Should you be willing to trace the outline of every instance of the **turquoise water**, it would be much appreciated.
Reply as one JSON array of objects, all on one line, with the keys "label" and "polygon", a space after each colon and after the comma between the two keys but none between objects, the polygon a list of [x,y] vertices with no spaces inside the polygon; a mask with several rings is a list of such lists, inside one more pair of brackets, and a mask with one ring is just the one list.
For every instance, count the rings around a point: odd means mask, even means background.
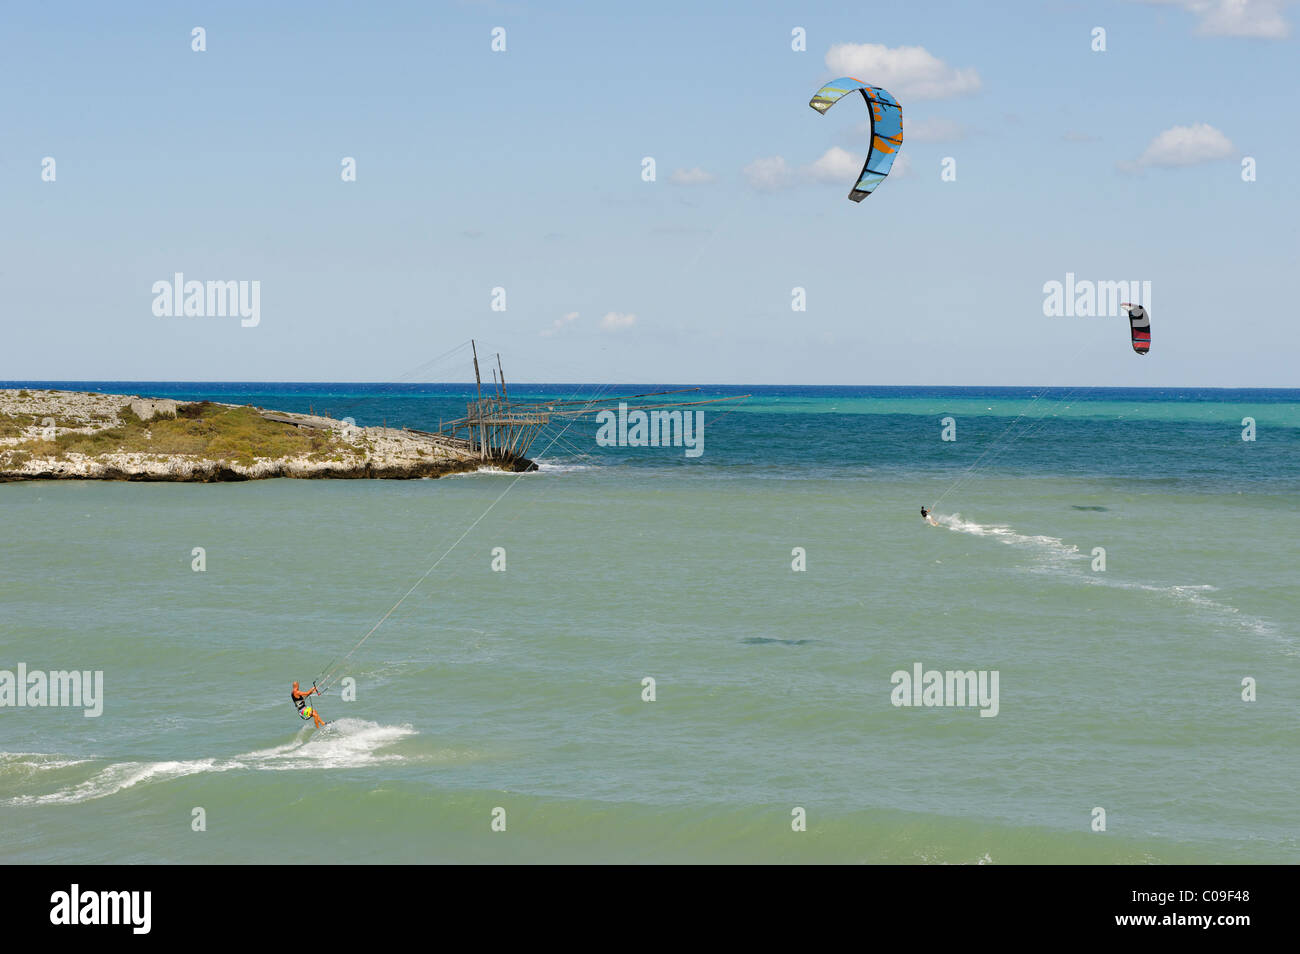
[{"label": "turquoise water", "polygon": [[[0,485],[6,541],[0,556],[0,668],[104,670],[104,714],[89,720],[76,709],[0,709],[0,855],[6,862],[787,861],[906,862],[1297,862],[1300,635],[1295,563],[1300,524],[1300,393],[763,388],[737,406],[709,412],[705,455],[688,461],[679,449],[595,448],[590,421],[542,439],[539,474],[476,474],[433,481],[276,481],[218,485],[44,483]],[[463,387],[169,385],[172,392],[423,427],[464,407]],[[998,671],[999,711],[891,705],[891,674],[923,668]],[[409,590],[411,594],[341,668],[356,684],[356,701],[324,696],[325,730],[304,729],[286,697],[292,678],[309,683],[349,650]],[[923,525],[917,507],[939,500],[940,528]],[[940,442],[941,417],[956,418],[958,441]],[[98,385],[99,390],[164,393],[164,387]],[[1258,440],[1239,439],[1244,416],[1257,419]],[[1258,702],[1241,701],[1244,677],[1258,681]],[[792,548],[806,548],[806,572],[791,572]],[[191,571],[192,548],[206,549],[206,572]],[[807,811],[807,832],[791,831],[793,808]],[[1090,831],[1095,806],[1106,809],[1106,832]],[[506,572],[491,570],[494,547],[506,548]],[[642,701],[642,678],[656,679],[656,701]],[[207,831],[191,831],[193,809],[205,810]],[[505,809],[506,831],[491,830],[493,809]],[[1093,548],[1106,548],[1106,570],[1093,570]]]}]

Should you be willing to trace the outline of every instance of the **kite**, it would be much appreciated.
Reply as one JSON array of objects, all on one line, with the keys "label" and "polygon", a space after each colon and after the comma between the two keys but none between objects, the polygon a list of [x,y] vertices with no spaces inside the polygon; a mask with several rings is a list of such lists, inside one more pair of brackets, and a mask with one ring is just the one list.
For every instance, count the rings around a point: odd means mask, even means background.
[{"label": "kite", "polygon": [[1145,355],[1149,352],[1151,340],[1150,325],[1150,316],[1143,306],[1129,303],[1121,303],[1121,307],[1125,309],[1130,322],[1131,330],[1131,339],[1133,350],[1140,355]]},{"label": "kite", "polygon": [[814,96],[808,105],[822,115],[845,95],[856,90],[860,92],[869,109],[871,124],[870,148],[862,170],[847,198],[857,203],[874,191],[889,173],[902,144],[902,123],[901,106],[887,90],[871,86],[851,77],[843,77],[824,85]]}]

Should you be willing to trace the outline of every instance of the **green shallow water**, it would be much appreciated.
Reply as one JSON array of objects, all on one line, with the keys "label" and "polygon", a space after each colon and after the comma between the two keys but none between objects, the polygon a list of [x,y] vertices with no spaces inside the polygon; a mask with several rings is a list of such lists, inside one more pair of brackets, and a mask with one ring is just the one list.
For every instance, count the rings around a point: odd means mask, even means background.
[{"label": "green shallow water", "polygon": [[[946,503],[944,528],[925,528],[914,515],[918,495],[950,484],[884,476],[774,480],[729,472],[593,467],[512,477],[486,474],[422,482],[264,482],[238,485],[40,484],[0,486],[6,533],[0,576],[2,667],[103,669],[107,701],[97,720],[68,709],[0,709],[0,857],[9,862],[119,861],[358,861],[1289,862],[1296,860],[1300,643],[1293,549],[1300,523],[1293,493],[1199,493],[1116,482],[1102,474],[1022,479],[987,472]],[[927,668],[998,670],[1000,713],[988,719],[971,709],[893,707],[890,674],[918,662]],[[353,645],[484,511],[484,517],[343,668],[357,683],[357,701],[326,695],[320,709],[337,723],[315,734],[303,730],[286,697],[290,679],[310,681]],[[1259,702],[1241,702],[1240,681],[1258,679]],[[791,572],[791,548],[807,548],[807,572]],[[1107,832],[1089,832],[1094,806],[1107,809]],[[207,572],[191,572],[191,548],[206,548]],[[808,810],[808,831],[790,831],[794,806]],[[507,572],[491,571],[492,548],[506,548]],[[193,808],[207,811],[207,832],[189,830]],[[645,676],[657,680],[657,702],[640,701]],[[507,831],[489,830],[493,808],[506,809]],[[1107,571],[1089,568],[1095,546],[1106,547]]]}]

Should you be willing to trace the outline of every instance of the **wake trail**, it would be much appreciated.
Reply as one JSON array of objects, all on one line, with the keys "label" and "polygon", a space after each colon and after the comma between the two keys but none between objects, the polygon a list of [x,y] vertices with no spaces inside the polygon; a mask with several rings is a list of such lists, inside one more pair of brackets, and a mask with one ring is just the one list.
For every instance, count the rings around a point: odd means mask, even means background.
[{"label": "wake trail", "polygon": [[[386,763],[411,761],[408,756],[384,750],[395,743],[417,733],[410,725],[389,726],[343,717],[314,732],[310,727],[302,727],[291,742],[226,758],[205,758],[188,760],[126,761],[108,764],[84,780],[47,793],[20,795],[6,799],[2,804],[15,805],[73,804],[106,797],[142,784],[169,781],[194,775],[242,770],[271,771],[354,768]],[[68,760],[36,753],[0,753],[0,771],[11,768],[28,776],[55,769],[84,763],[91,760]]]},{"label": "wake trail", "polygon": [[1244,613],[1239,608],[1205,595],[1219,588],[1210,584],[1158,584],[1122,580],[1104,572],[1093,572],[1083,566],[1089,563],[1089,555],[1080,551],[1079,547],[1052,536],[1022,533],[1008,526],[999,524],[985,525],[962,518],[959,513],[934,517],[940,527],[951,531],[994,540],[1036,554],[1042,559],[1027,571],[1034,573],[1048,572],[1081,583],[1150,593],[1193,613],[1201,620],[1217,628],[1230,628],[1270,639],[1280,644],[1284,655],[1300,655],[1296,640],[1286,634],[1276,622],[1267,618]]},{"label": "wake trail", "polygon": [[1078,547],[1055,537],[1020,533],[1009,526],[997,524],[986,525],[963,519],[959,513],[935,516],[939,526],[952,531],[995,540],[1006,545],[1029,549],[1060,562],[1084,558]]}]

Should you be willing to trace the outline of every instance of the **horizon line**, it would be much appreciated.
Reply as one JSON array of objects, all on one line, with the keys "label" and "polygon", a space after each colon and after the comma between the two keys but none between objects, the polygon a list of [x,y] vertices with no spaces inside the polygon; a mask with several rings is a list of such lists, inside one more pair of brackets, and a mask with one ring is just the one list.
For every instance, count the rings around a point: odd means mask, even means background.
[{"label": "horizon line", "polygon": [[[1239,385],[1120,385],[1054,384],[849,384],[676,382],[648,381],[523,381],[509,383],[509,388],[599,386],[639,386],[709,388],[928,388],[937,390],[978,388],[989,389],[1077,389],[1126,391],[1185,390],[1281,391],[1300,391],[1300,385],[1243,386]],[[0,389],[10,390],[16,388],[62,389],[49,386],[87,384],[112,385],[124,384],[137,385],[320,385],[345,386],[350,385],[416,387],[425,386],[448,386],[476,388],[476,382],[447,381],[322,380],[128,379],[86,379],[0,379]]]}]

